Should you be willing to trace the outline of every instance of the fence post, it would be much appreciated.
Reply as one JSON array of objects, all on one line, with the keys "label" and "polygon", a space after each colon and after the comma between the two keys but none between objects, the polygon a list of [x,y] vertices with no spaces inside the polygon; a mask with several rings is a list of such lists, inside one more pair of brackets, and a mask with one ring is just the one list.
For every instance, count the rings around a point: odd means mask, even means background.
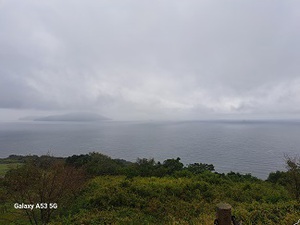
[{"label": "fence post", "polygon": [[231,205],[224,203],[218,203],[216,207],[216,215],[218,223],[218,225],[231,225]]}]

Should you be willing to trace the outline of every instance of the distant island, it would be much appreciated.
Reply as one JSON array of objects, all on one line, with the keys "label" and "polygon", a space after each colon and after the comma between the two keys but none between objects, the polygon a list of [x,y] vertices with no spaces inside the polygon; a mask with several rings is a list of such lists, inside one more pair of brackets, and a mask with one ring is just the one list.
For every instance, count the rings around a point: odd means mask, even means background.
[{"label": "distant island", "polygon": [[104,121],[111,120],[111,119],[100,115],[95,113],[84,113],[80,112],[78,113],[72,113],[57,115],[52,115],[41,117],[30,116],[26,117],[20,118],[20,120],[39,121],[54,121],[52,122],[59,121],[80,122],[102,121]]}]

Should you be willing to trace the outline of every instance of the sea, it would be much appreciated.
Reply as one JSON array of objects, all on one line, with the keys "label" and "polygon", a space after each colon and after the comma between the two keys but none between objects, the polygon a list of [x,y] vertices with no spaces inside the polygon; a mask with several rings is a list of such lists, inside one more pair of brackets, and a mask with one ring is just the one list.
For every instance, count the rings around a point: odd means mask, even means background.
[{"label": "sea", "polygon": [[70,156],[76,154],[86,154],[90,152],[99,152],[114,158],[119,158],[134,162],[138,158],[153,158],[157,161],[162,162],[167,159],[181,157],[181,162],[186,165],[192,163],[201,163],[214,164],[216,172],[225,173],[232,171],[244,174],[250,173],[260,179],[266,179],[270,173],[279,170],[285,171],[285,161],[287,156],[292,157],[300,156],[300,121],[235,121],[220,120],[216,121],[128,121],[78,122],[6,122],[0,123],[0,159],[13,154],[22,155],[40,155],[49,154],[55,156]]}]

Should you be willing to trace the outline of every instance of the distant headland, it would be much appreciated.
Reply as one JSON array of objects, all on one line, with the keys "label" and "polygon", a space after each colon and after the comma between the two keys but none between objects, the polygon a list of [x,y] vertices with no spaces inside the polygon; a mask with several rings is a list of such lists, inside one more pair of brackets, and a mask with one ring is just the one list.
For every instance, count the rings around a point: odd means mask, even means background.
[{"label": "distant headland", "polygon": [[76,122],[83,122],[100,121],[104,121],[111,120],[111,119],[95,113],[77,112],[73,112],[75,113],[71,113],[56,115],[52,115],[40,117],[31,116],[25,117],[20,118],[19,120],[34,121],[51,121],[55,122],[57,121]]}]

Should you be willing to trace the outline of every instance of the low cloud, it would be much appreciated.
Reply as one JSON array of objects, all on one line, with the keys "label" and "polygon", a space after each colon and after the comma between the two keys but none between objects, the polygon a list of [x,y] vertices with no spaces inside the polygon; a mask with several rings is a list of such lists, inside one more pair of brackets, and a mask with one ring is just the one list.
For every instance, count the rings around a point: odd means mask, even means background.
[{"label": "low cloud", "polygon": [[189,1],[92,1],[53,1],[49,2],[32,0],[24,1],[0,1],[0,110],[4,114],[8,111],[40,112],[79,111],[93,111],[117,119],[193,119],[224,115],[287,114],[300,115],[300,62],[300,32],[298,28],[300,3],[293,1],[280,1],[264,2],[258,1],[245,2]]}]

